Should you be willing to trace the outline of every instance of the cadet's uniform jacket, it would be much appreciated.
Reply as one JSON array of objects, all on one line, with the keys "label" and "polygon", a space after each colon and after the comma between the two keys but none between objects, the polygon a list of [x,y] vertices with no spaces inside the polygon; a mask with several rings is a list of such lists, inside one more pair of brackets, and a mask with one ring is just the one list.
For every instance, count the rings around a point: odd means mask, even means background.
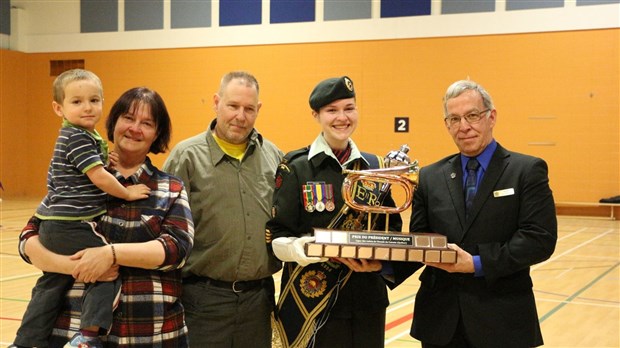
[{"label": "cadet's uniform jacket", "polygon": [[[308,159],[310,147],[291,152],[285,156],[285,161],[279,166],[276,176],[276,185],[273,204],[273,217],[267,224],[267,229],[272,233],[272,239],[280,237],[299,237],[312,234],[313,227],[323,228],[328,226],[344,204],[341,189],[344,178],[341,164],[333,157],[321,152]],[[349,313],[356,310],[375,311],[383,311],[389,304],[387,293],[386,284],[381,275],[377,273],[363,273],[353,272],[348,282],[341,291],[335,306],[330,315],[338,317],[343,316],[348,317]],[[335,208],[331,212],[326,209],[320,212],[315,209],[311,212],[305,209],[304,195],[302,190],[304,185],[322,182],[332,185]],[[348,163],[346,167],[350,169],[357,165],[361,170],[371,168],[367,159],[377,163],[377,156],[363,153],[362,156]],[[401,231],[402,221],[399,214],[390,215],[390,230]],[[282,284],[283,288],[289,278],[288,267],[284,267]],[[394,205],[392,198],[388,196],[383,205]],[[384,229],[384,219],[379,219],[377,229]]]}]

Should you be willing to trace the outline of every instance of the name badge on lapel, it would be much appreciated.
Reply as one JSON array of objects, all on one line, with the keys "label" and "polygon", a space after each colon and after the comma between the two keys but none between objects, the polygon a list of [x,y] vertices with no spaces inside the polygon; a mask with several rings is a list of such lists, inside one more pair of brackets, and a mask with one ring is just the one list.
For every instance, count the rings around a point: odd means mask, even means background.
[{"label": "name badge on lapel", "polygon": [[493,192],[493,196],[496,198],[513,195],[515,194],[514,188],[511,188],[507,189],[497,190]]}]

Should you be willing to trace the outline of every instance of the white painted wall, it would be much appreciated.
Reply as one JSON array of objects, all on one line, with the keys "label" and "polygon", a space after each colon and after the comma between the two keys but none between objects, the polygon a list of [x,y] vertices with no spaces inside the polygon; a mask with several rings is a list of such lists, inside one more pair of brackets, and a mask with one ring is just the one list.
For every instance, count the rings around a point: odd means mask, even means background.
[{"label": "white painted wall", "polygon": [[[379,2],[373,2],[372,19],[282,24],[268,24],[268,16],[269,6],[263,5],[263,22],[267,24],[227,27],[218,27],[219,2],[214,0],[212,12],[214,27],[195,29],[170,29],[170,1],[164,1],[164,30],[124,31],[124,0],[119,1],[119,32],[80,34],[79,0],[13,0],[12,4],[15,8],[11,10],[12,32],[8,48],[29,53],[168,48],[271,44],[311,42],[345,41],[496,34],[615,28],[620,27],[620,4],[576,6],[574,0],[567,0],[564,8],[512,11],[505,11],[505,1],[497,0],[496,12],[440,15],[439,1],[434,0],[430,16],[391,18],[379,18]],[[317,1],[317,18],[322,18],[322,1]],[[0,38],[0,43],[7,42],[6,38]]]}]

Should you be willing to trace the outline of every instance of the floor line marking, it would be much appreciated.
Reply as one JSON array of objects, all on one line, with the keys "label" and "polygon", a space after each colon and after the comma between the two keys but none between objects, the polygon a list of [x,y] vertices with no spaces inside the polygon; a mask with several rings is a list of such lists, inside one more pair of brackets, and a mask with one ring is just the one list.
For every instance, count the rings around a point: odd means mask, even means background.
[{"label": "floor line marking", "polygon": [[583,227],[585,228],[581,228],[562,237],[557,239],[558,243],[560,241],[564,241],[562,240],[567,239],[588,229],[587,227]]},{"label": "floor line marking", "polygon": [[597,307],[618,308],[620,308],[620,304],[616,303],[614,304],[613,302],[608,304],[602,303],[596,303],[580,301],[557,300],[551,299],[542,299],[538,298],[535,300],[541,302],[545,302],[560,303],[566,305],[566,304],[577,305],[588,306]]},{"label": "floor line marking", "polygon": [[533,271],[547,264],[548,263],[555,261],[563,256],[567,255],[580,248],[600,238],[601,238],[614,231],[614,230],[610,229],[603,233],[596,236],[586,241],[585,241],[578,245],[565,251],[558,255],[553,256],[549,259],[532,267],[531,270]]},{"label": "floor line marking", "polygon": [[403,307],[412,305],[414,302],[414,300],[412,298],[411,300],[404,302],[398,305],[390,305],[387,310],[386,312],[389,313],[396,310],[403,308]]},{"label": "floor line marking", "polygon": [[571,301],[580,295],[582,293],[590,288],[594,285],[600,280],[619,266],[620,261],[603,273],[598,276],[585,286],[576,292],[564,301],[542,316],[539,320],[541,323],[558,311],[567,304],[573,302]]},{"label": "floor line marking", "polygon": [[402,324],[411,320],[412,320],[413,316],[413,313],[411,313],[397,319],[390,322],[385,325],[385,331],[387,331]]},{"label": "floor line marking", "polygon": [[409,335],[410,330],[406,330],[388,339],[384,340],[384,346],[386,346],[391,343],[397,340],[406,335]]}]

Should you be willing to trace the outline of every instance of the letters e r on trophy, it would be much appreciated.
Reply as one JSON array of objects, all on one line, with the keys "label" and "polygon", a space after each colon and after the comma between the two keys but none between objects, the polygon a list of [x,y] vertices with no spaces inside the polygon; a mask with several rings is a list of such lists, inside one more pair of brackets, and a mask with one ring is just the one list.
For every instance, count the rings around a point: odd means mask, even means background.
[{"label": "letters e r on trophy", "polygon": [[[400,261],[456,263],[456,251],[448,248],[446,236],[435,233],[413,233],[388,231],[390,214],[400,213],[411,206],[414,192],[418,185],[419,169],[417,160],[411,161],[407,153],[410,147],[402,145],[399,151],[391,151],[383,158],[383,168],[364,170],[342,170],[346,175],[342,188],[343,198],[346,204],[340,211],[327,228],[314,228],[315,242],[306,244],[305,251],[308,256],[368,259]],[[394,185],[403,189],[406,200],[399,206],[395,207],[382,205]],[[375,223],[381,215],[385,216],[385,229],[380,231],[374,230]]]}]

